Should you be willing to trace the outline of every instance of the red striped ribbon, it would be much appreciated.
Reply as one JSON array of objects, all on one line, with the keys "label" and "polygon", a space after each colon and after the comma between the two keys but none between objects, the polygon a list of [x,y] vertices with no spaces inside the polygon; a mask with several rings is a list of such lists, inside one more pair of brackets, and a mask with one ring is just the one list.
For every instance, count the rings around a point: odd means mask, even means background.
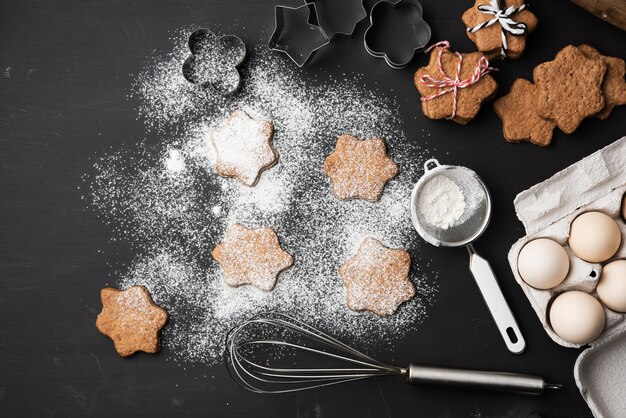
[{"label": "red striped ribbon", "polygon": [[430,52],[433,48],[441,47],[438,51],[438,68],[442,78],[438,80],[428,74],[423,74],[420,78],[420,82],[429,87],[443,89],[431,95],[421,98],[422,101],[430,101],[448,93],[453,93],[453,106],[452,115],[447,119],[452,119],[456,116],[458,91],[460,89],[468,87],[478,82],[481,77],[495,69],[489,66],[489,62],[487,58],[483,56],[479,59],[477,66],[471,76],[465,79],[460,79],[463,57],[459,52],[454,52],[458,59],[457,70],[454,78],[448,76],[443,69],[442,58],[443,53],[451,47],[448,41],[440,41],[424,51],[426,53]]}]

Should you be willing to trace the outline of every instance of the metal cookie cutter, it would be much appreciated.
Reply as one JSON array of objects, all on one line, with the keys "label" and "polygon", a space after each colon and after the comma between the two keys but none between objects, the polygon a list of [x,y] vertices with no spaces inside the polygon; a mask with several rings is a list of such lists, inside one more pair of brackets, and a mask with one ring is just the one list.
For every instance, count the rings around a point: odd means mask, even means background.
[{"label": "metal cookie cutter", "polygon": [[315,4],[311,3],[298,7],[275,6],[275,29],[269,41],[268,46],[272,50],[284,53],[301,68],[312,56],[315,52],[329,43],[330,39],[319,24],[317,10]]},{"label": "metal cookie cutter", "polygon": [[225,96],[234,94],[239,88],[241,84],[241,76],[237,68],[243,63],[247,53],[245,44],[239,37],[232,35],[218,37],[209,30],[205,29],[198,29],[189,36],[188,44],[191,54],[183,64],[182,70],[184,78],[191,83],[207,87]]},{"label": "metal cookie cutter", "polygon": [[334,38],[338,34],[351,36],[353,34],[358,23],[368,16],[363,4],[363,0],[304,0],[308,4],[315,4],[318,15],[318,23],[323,29],[330,39]]},{"label": "metal cookie cutter", "polygon": [[423,9],[418,0],[405,0],[391,1],[383,0],[374,5],[370,14],[370,26],[365,33],[364,42],[366,51],[372,56],[383,58],[389,66],[395,69],[402,69],[409,65],[415,53],[425,47],[431,38],[431,30],[429,26],[423,19]]}]

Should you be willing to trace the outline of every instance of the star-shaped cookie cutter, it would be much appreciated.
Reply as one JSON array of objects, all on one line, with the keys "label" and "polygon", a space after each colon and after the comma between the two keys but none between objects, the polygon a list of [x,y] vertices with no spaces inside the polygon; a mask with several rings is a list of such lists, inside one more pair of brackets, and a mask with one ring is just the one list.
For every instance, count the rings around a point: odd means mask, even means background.
[{"label": "star-shaped cookie cutter", "polygon": [[247,52],[245,44],[240,38],[234,35],[217,36],[208,29],[198,29],[191,34],[188,41],[188,46],[191,54],[183,64],[182,70],[184,78],[191,83],[210,88],[216,92],[225,96],[234,94],[241,86],[241,76],[238,69],[245,59]]},{"label": "star-shaped cookie cutter", "polygon": [[304,66],[318,50],[330,43],[330,38],[319,24],[317,9],[315,3],[308,3],[298,7],[290,7],[279,5],[275,6],[275,28],[268,43],[268,47],[272,50],[284,53],[299,67]]},{"label": "star-shaped cookie cutter", "polygon": [[318,25],[321,26],[329,38],[332,39],[337,35],[345,35],[349,36],[353,34],[358,23],[368,16],[363,4],[363,0],[305,0],[305,4],[315,4],[318,15]]},{"label": "star-shaped cookie cutter", "polygon": [[[415,53],[424,48],[429,42],[431,35],[430,26],[423,20],[423,9],[418,0],[399,0],[393,1],[383,0],[375,4],[370,13],[370,25],[364,36],[364,43],[366,51],[371,55],[375,57],[383,58],[388,65],[395,69],[401,69],[407,67],[413,58]],[[394,20],[399,17],[408,20],[409,25],[397,25]],[[382,32],[379,27],[386,30]]]}]

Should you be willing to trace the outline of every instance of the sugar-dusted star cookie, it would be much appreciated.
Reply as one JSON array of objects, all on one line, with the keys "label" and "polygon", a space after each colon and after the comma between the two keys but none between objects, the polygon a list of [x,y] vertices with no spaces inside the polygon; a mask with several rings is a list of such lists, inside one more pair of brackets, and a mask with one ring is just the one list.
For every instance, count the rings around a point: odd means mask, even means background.
[{"label": "sugar-dusted star cookie", "polygon": [[325,160],[323,168],[324,173],[332,179],[334,195],[341,200],[346,200],[358,198],[374,202],[379,200],[388,181],[397,175],[398,168],[395,162],[388,157],[385,141],[381,138],[374,138],[366,140],[361,140],[354,136],[344,134],[338,138],[335,149]]},{"label": "sugar-dusted star cookie", "polygon": [[501,119],[503,124],[503,133],[506,140],[510,142],[530,141],[533,144],[541,146],[548,146],[551,142],[555,123],[538,115],[536,108],[537,98],[537,87],[531,82],[520,78],[515,81],[509,93],[495,101],[494,106],[495,111]]},{"label": "sugar-dusted star cookie", "polygon": [[409,270],[411,261],[409,253],[400,249],[390,249],[381,244],[378,240],[371,238],[366,238],[362,243],[356,254],[345,262],[339,269],[339,274],[346,288],[346,298],[348,307],[353,310],[358,311],[368,310],[380,316],[387,316],[393,314],[402,303],[408,301],[416,295],[415,287],[409,278]]},{"label": "sugar-dusted star cookie", "polygon": [[543,63],[534,68],[533,77],[539,91],[537,102],[538,114],[544,118],[552,119],[563,132],[569,134],[575,131],[584,118],[598,114],[604,108],[605,103],[601,87],[607,65],[600,59],[589,59],[576,46],[568,45],[557,54],[554,60]]},{"label": "sugar-dusted star cookie", "polygon": [[273,289],[276,283],[278,275],[284,270],[292,266],[294,261],[292,256],[282,249],[275,232],[272,228],[249,229],[240,224],[234,224],[228,227],[224,241],[216,246],[212,252],[212,256],[219,264],[223,273],[224,281],[229,285],[235,287],[247,284],[251,284],[265,291],[269,291]]},{"label": "sugar-dusted star cookie", "polygon": [[467,35],[476,45],[477,49],[491,60],[498,57],[515,59],[522,55],[526,46],[526,36],[536,28],[538,21],[534,14],[528,10],[528,4],[523,0],[475,0],[475,4],[463,14],[462,19],[467,28]]},{"label": "sugar-dusted star cookie", "polygon": [[272,143],[274,129],[272,121],[264,120],[256,120],[242,110],[235,110],[211,132],[210,139],[216,153],[216,169],[219,175],[226,177],[234,177],[247,186],[255,186],[262,172],[276,164],[279,156]]},{"label": "sugar-dusted star cookie", "polygon": [[605,102],[605,108],[596,116],[602,120],[607,119],[615,106],[626,105],[626,83],[624,80],[626,73],[626,65],[624,60],[616,57],[607,56],[603,55],[590,45],[584,44],[577,47],[588,58],[601,60],[606,64],[607,69],[601,86]]},{"label": "sugar-dusted star cookie", "polygon": [[100,332],[113,340],[115,348],[120,356],[127,357],[138,351],[150,353],[156,353],[159,349],[159,332],[165,325],[168,319],[168,315],[166,311],[154,303],[147,289],[142,286],[133,286],[123,291],[112,288],[105,288],[101,290],[102,310],[96,319],[96,326]]}]

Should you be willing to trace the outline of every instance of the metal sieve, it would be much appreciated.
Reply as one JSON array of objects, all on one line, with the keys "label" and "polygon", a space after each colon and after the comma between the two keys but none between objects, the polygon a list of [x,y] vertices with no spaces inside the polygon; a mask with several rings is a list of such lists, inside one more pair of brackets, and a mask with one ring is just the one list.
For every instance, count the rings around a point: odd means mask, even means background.
[{"label": "metal sieve", "polygon": [[[525,350],[525,341],[514,317],[501,291],[494,273],[488,261],[477,254],[472,244],[486,229],[489,223],[491,215],[491,199],[485,184],[475,172],[465,167],[458,166],[440,165],[436,159],[430,159],[424,163],[424,174],[416,184],[412,193],[410,205],[412,222],[416,230],[424,240],[436,246],[451,247],[466,246],[470,255],[470,269],[495,322],[509,350],[517,355]],[[445,176],[459,187],[465,199],[465,207],[462,215],[456,222],[447,229],[431,224],[419,210],[418,202],[426,184],[437,176]]]}]

